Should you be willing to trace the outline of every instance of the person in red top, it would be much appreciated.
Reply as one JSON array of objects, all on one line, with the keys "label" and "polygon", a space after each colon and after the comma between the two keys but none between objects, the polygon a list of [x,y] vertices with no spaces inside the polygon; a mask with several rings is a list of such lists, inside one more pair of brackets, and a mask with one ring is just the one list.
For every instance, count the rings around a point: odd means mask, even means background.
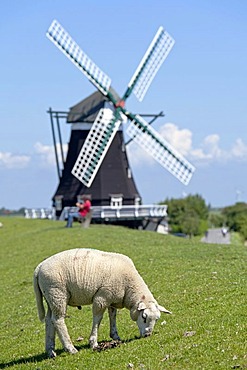
[{"label": "person in red top", "polygon": [[91,208],[91,203],[89,198],[85,196],[84,195],[82,199],[85,201],[83,203],[79,202],[76,203],[77,208],[78,206],[78,210],[77,212],[73,212],[68,214],[68,218],[66,227],[69,228],[71,228],[73,223],[74,218],[85,218],[86,216],[89,212]]}]

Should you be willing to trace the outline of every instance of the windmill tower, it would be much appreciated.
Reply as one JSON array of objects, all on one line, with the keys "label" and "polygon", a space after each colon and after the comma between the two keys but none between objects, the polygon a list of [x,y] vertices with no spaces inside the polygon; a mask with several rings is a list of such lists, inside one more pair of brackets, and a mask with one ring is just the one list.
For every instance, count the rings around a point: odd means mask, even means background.
[{"label": "windmill tower", "polygon": [[68,206],[73,206],[83,194],[91,197],[93,206],[110,206],[135,205],[140,204],[140,195],[136,187],[129,164],[127,156],[124,142],[122,126],[120,126],[98,171],[90,187],[86,186],[75,177],[71,173],[74,164],[94,122],[96,117],[100,110],[109,105],[105,96],[98,92],[96,92],[71,108],[67,117],[67,123],[71,124],[71,133],[69,143],[67,156],[57,189],[53,198],[53,203],[62,202],[62,208]]},{"label": "windmill tower", "polygon": [[[166,58],[174,44],[173,38],[160,26],[146,53],[129,83],[124,95],[120,98],[113,89],[111,85],[111,79],[95,65],[92,61],[80,48],[58,22],[54,20],[47,32],[47,36],[76,66],[96,87],[100,91],[97,95],[103,103],[97,114],[91,116],[93,123],[88,131],[84,133],[83,139],[78,138],[82,146],[79,152],[79,145],[70,145],[67,162],[68,166],[64,170],[64,185],[70,176],[70,171],[75,178],[74,183],[75,189],[79,194],[88,193],[93,189],[99,187],[101,174],[104,167],[106,183],[110,181],[107,175],[110,174],[109,158],[113,158],[116,147],[119,154],[122,150],[121,161],[122,173],[125,172],[124,178],[121,179],[123,191],[117,185],[117,179],[114,179],[116,186],[113,195],[126,195],[125,201],[134,204],[140,197],[130,173],[122,136],[121,125],[128,123],[127,134],[165,168],[179,180],[187,186],[195,169],[189,162],[140,116],[130,112],[124,107],[127,99],[133,91],[141,102],[158,70]],[[71,153],[78,156],[74,164],[69,159]],[[57,188],[57,196],[62,189]],[[76,141],[71,138],[71,143]],[[108,191],[108,203],[110,195]],[[116,165],[112,162],[112,167]]]}]

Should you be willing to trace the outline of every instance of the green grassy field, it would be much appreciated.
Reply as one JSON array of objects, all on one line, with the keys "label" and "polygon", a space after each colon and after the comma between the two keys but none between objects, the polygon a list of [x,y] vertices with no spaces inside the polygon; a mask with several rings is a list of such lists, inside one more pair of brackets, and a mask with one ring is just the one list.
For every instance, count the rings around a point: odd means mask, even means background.
[{"label": "green grassy field", "polygon": [[[71,229],[65,229],[63,223],[46,220],[27,220],[19,218],[0,218],[4,225],[0,230],[0,240],[1,302],[0,319],[1,325],[0,368],[29,369],[94,369],[103,369],[118,370],[130,368],[135,369],[197,369],[247,369],[247,340],[246,336],[247,316],[247,248],[240,244],[235,237],[232,245],[209,245],[200,243],[197,239],[185,239],[162,235],[151,232],[131,230],[124,228],[99,225],[94,225],[88,229],[82,229],[78,223]],[[69,307],[66,321],[72,340],[79,352],[75,355],[70,355],[64,352],[58,338],[56,342],[57,355],[56,359],[47,359],[44,350],[44,326],[38,319],[32,284],[33,271],[37,264],[45,258],[60,251],[80,247],[87,247],[123,253],[131,257],[140,273],[159,303],[172,311],[173,315],[162,315],[155,327],[153,335],[148,338],[138,339],[139,332],[136,323],[131,321],[128,310],[120,310],[117,318],[118,328],[122,341],[119,347],[100,352],[92,351],[88,345],[92,319],[90,306],[83,307],[82,311]],[[99,330],[99,341],[110,341],[108,319],[106,314]]]}]

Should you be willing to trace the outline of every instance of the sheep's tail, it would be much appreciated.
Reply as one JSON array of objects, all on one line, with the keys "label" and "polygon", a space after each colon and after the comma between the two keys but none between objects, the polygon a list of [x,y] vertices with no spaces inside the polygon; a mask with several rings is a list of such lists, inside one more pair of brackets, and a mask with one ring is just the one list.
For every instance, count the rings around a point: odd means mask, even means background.
[{"label": "sheep's tail", "polygon": [[43,295],[39,286],[38,281],[38,277],[40,265],[38,265],[35,270],[34,272],[33,283],[36,300],[37,307],[38,311],[38,315],[41,322],[44,322],[45,316],[45,310],[43,302]]}]

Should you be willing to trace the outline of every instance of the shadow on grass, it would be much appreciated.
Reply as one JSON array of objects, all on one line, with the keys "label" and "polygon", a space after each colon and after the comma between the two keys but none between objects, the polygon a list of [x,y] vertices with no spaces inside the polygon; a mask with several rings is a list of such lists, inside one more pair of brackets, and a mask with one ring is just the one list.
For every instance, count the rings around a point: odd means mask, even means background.
[{"label": "shadow on grass", "polygon": [[[22,357],[19,359],[14,360],[6,363],[0,363],[0,369],[2,369],[13,366],[22,364],[31,363],[38,363],[46,360],[47,361],[55,361],[56,357],[51,359],[47,357],[47,355],[44,351],[42,354],[26,357]],[[59,349],[55,351],[57,356],[65,352],[63,349]],[[78,350],[82,349],[83,347],[85,348],[89,348],[88,344],[83,346],[79,346],[81,347],[76,346]]]},{"label": "shadow on grass", "polygon": [[45,353],[37,355],[26,357],[22,357],[19,359],[15,360],[5,363],[0,363],[0,369],[2,369],[13,366],[28,363],[34,363],[41,362],[46,359],[47,359],[47,355]]},{"label": "shadow on grass", "polygon": [[[44,351],[44,353],[32,356],[26,357],[22,357],[19,359],[4,363],[0,363],[0,369],[8,368],[17,365],[29,363],[38,363],[46,360],[49,361],[53,361],[57,358],[50,359],[48,358],[46,353]],[[126,344],[132,341],[140,339],[140,337],[136,337],[121,341],[120,342],[119,340],[118,345],[109,345],[115,341],[103,341],[99,342],[99,347],[101,347],[101,351],[113,349],[122,344]],[[78,351],[80,351],[83,349],[90,349],[89,344],[86,344],[82,345],[77,345],[75,346]],[[62,349],[58,349],[60,350],[56,350],[57,357],[58,356],[66,351]]]}]

